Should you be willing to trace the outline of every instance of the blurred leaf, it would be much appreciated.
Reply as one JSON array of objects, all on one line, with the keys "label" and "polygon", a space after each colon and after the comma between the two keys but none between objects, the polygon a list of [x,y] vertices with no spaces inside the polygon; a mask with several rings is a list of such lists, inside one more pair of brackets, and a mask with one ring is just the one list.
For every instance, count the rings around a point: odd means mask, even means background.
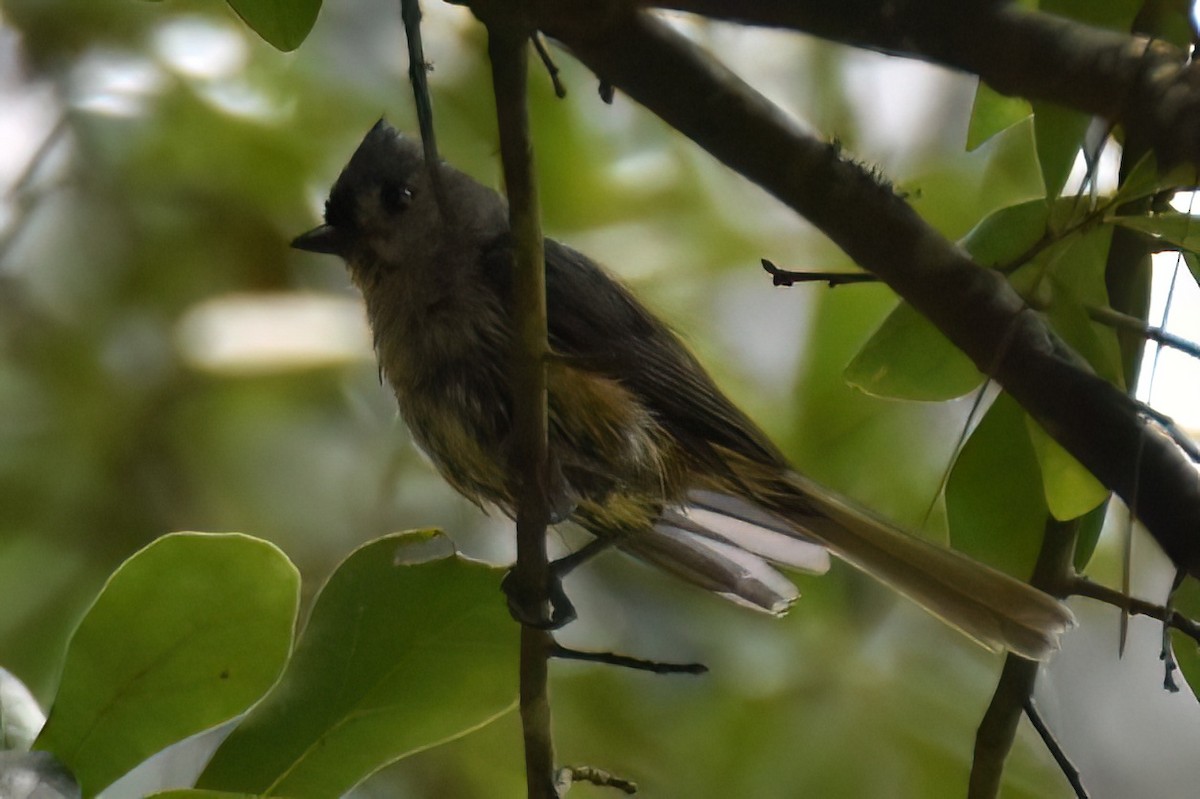
[{"label": "blurred leaf", "polygon": [[1113,216],[1106,218],[1108,222],[1149,234],[1170,244],[1188,251],[1195,252],[1200,248],[1200,216],[1171,212],[1167,212],[1144,216]]},{"label": "blurred leaf", "polygon": [[81,794],[80,788],[68,770],[49,752],[0,752],[0,796],[4,799],[78,799]]},{"label": "blurred leaf", "polygon": [[226,0],[231,7],[246,24],[270,44],[285,53],[296,49],[305,39],[314,25],[321,6],[321,0]]},{"label": "blurred leaf", "polygon": [[1008,394],[1001,394],[970,437],[955,462],[946,488],[946,504],[952,546],[1019,578],[1024,579],[1031,573],[1041,542],[1048,510],[1034,452],[1024,423],[1025,413]]},{"label": "blurred leaf", "polygon": [[1113,198],[1114,208],[1133,199],[1146,197],[1153,193],[1158,187],[1160,183],[1157,162],[1154,152],[1150,150],[1143,155],[1119,187]]},{"label": "blurred leaf", "polygon": [[989,267],[1009,265],[1028,252],[1046,235],[1049,207],[1044,199],[1036,199],[1003,208],[987,216],[960,241],[962,245],[981,266]]},{"label": "blurred leaf", "polygon": [[1063,521],[1076,518],[1089,512],[1104,502],[1108,495],[1107,489],[1072,456],[1047,434],[1037,422],[1026,416],[1026,425],[1040,468],[1047,506],[1056,520]]},{"label": "blurred leaf", "polygon": [[78,627],[69,645],[60,688],[36,748],[54,752],[74,773],[88,796],[93,794],[163,747],[236,716],[263,695],[281,672],[289,651],[299,595],[299,575],[288,559],[273,544],[239,534],[178,533],[162,537],[131,557],[115,572]]},{"label": "blurred leaf", "polygon": [[1074,565],[1077,572],[1083,573],[1090,563],[1103,529],[1109,503],[1105,501],[1088,513],[1080,520],[1075,550]]},{"label": "blurred leaf", "polygon": [[909,400],[939,401],[962,396],[980,385],[984,378],[971,361],[925,318],[906,302],[901,302],[886,319],[845,369],[844,378],[851,385],[870,395]]},{"label": "blurred leaf", "polygon": [[1003,95],[993,89],[981,80],[978,84],[971,113],[967,137],[966,149],[971,152],[994,135],[1031,116],[1032,110],[1029,101],[1022,98]]},{"label": "blurred leaf", "polygon": [[995,137],[985,146],[979,148],[978,153],[987,156],[986,165],[982,175],[983,185],[987,186],[989,195],[996,199],[1009,198],[1004,206],[1046,195],[1042,177],[1038,175],[1035,154],[1038,146],[1037,129],[1026,122],[1015,125]]},{"label": "blurred leaf", "polygon": [[1187,251],[1180,251],[1180,254],[1184,260],[1194,280],[1200,285],[1200,256],[1193,252]]},{"label": "blurred leaf", "polygon": [[28,751],[36,738],[45,721],[45,716],[37,702],[23,682],[4,668],[0,668],[0,750]]},{"label": "blurred leaf", "polygon": [[1043,250],[1031,261],[1014,272],[1010,279],[1015,288],[1046,315],[1057,333],[1088,362],[1099,375],[1117,385],[1123,385],[1119,345],[1115,330],[1090,320],[1086,307],[1108,307],[1108,298],[1104,275],[1112,229],[1106,226],[1098,226],[1084,232],[1074,234]]},{"label": "blurred leaf", "polygon": [[199,787],[312,797],[337,797],[386,764],[481,727],[512,708],[516,698],[517,629],[508,615],[499,588],[500,570],[458,557],[441,532],[424,531],[390,535],[360,547],[338,567],[318,596],[311,617],[283,680],[222,744],[197,783]]},{"label": "blurred leaf", "polygon": [[[201,788],[176,788],[171,791],[161,791],[157,793],[152,793],[145,799],[258,799],[260,794],[248,793],[230,793],[226,791],[205,791]],[[283,799],[278,796],[273,799]]]},{"label": "blurred leaf", "polygon": [[1034,125],[1037,153],[1047,197],[1056,198],[1060,195],[1084,142],[1084,138],[1091,119],[1088,115],[1050,103],[1033,101]]},{"label": "blurred leaf", "polygon": [[[968,357],[955,347],[934,326],[907,303],[903,301],[894,309],[845,369],[844,380],[870,395],[900,399],[938,401],[963,396],[981,384],[984,378]],[[960,241],[976,262],[984,266],[1013,264],[1045,237],[1048,212],[1046,201],[1038,199],[1003,208],[988,215]]]}]

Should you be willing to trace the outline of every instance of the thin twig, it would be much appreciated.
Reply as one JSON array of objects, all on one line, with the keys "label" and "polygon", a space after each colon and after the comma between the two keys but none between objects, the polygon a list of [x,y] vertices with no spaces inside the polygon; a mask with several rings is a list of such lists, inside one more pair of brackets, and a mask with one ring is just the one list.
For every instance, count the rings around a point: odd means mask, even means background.
[{"label": "thin twig", "polygon": [[690,674],[697,675],[707,673],[709,669],[702,663],[669,663],[638,658],[607,652],[594,652],[577,650],[565,647],[555,642],[550,651],[551,656],[561,659],[599,663],[659,674]]},{"label": "thin twig", "polygon": [[838,285],[869,282],[878,282],[878,278],[873,274],[861,272],[815,272],[793,271],[780,269],[771,261],[765,258],[760,260],[763,267],[773,278],[773,285],[789,287],[802,282],[825,282],[832,288]]},{"label": "thin twig", "polygon": [[1200,624],[1174,609],[1130,596],[1081,576],[1076,576],[1068,584],[1069,593],[1102,602],[1126,611],[1131,614],[1144,616],[1158,620],[1188,636],[1200,644]]},{"label": "thin twig", "polygon": [[1146,339],[1183,352],[1194,358],[1200,359],[1200,345],[1168,332],[1162,328],[1148,325],[1145,321],[1109,308],[1086,304],[1085,309],[1090,319],[1106,326],[1135,333]]},{"label": "thin twig", "polygon": [[567,90],[559,77],[560,71],[547,49],[543,39],[539,32],[535,31],[531,36],[531,40],[538,55],[552,82],[556,97],[563,100],[567,95]]},{"label": "thin twig", "polygon": [[618,777],[604,770],[588,766],[568,766],[559,770],[556,776],[556,787],[563,796],[574,782],[587,782],[602,787],[611,787],[630,795],[636,794],[638,789],[636,783],[626,779]]},{"label": "thin twig", "polygon": [[1089,795],[1082,782],[1080,772],[1071,761],[1052,732],[1042,718],[1035,701],[1031,695],[1026,700],[1024,706],[1025,715],[1030,721],[1073,789],[1078,799],[1089,799]]},{"label": "thin twig", "polygon": [[426,166],[430,176],[439,210],[443,219],[448,221],[452,219],[452,209],[446,197],[438,167],[439,159],[431,99],[428,86],[427,73],[431,68],[424,55],[420,26],[422,15],[419,0],[401,0],[401,15],[404,24],[409,56],[409,79],[412,87]]}]

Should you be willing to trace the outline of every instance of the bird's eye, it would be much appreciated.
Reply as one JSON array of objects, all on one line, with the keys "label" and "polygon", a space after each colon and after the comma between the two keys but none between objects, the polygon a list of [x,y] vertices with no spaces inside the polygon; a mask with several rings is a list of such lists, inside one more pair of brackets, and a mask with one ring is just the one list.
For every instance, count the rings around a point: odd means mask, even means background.
[{"label": "bird's eye", "polygon": [[388,213],[399,213],[408,207],[411,202],[413,195],[410,189],[397,183],[389,181],[382,184],[380,188],[380,203]]}]

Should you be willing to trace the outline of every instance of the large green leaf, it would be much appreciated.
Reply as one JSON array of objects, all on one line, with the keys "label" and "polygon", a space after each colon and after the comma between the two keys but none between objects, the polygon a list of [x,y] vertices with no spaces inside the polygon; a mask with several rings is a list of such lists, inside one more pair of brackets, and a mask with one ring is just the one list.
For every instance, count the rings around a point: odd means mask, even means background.
[{"label": "large green leaf", "polygon": [[1080,151],[1091,119],[1088,115],[1050,103],[1035,101],[1031,104],[1034,110],[1034,126],[1037,153],[1047,197],[1056,198],[1060,195]]},{"label": "large green leaf", "polygon": [[[911,400],[938,401],[962,396],[981,385],[984,378],[972,362],[926,319],[907,303],[902,301],[891,313],[847,366],[843,376],[848,383],[870,395]],[[1044,238],[1049,213],[1047,204],[1040,198],[1004,208],[989,215],[965,236],[961,243],[979,265],[992,266],[1012,263]]]},{"label": "large green leaf", "polygon": [[296,49],[306,38],[314,25],[321,6],[321,0],[227,0],[232,9],[257,33],[267,42],[281,51],[287,52]]},{"label": "large green leaf", "polygon": [[851,385],[871,395],[912,400],[938,401],[962,396],[980,385],[985,379],[968,357],[959,350],[923,316],[906,302],[901,302],[886,319],[845,369],[844,378]]},{"label": "large green leaf", "polygon": [[969,123],[966,146],[967,151],[973,150],[998,133],[1032,116],[1032,109],[1028,100],[1022,98],[1003,95],[993,89],[981,80],[977,87]]},{"label": "large green leaf", "polygon": [[435,531],[394,534],[360,547],[341,564],[322,590],[289,668],[278,686],[221,745],[198,782],[197,787],[299,797],[337,797],[387,763],[479,728],[512,708],[516,699],[517,628],[508,616],[499,588],[500,570],[456,556],[446,538]]},{"label": "large green leaf", "polygon": [[271,543],[238,534],[177,533],[160,538],[127,560],[112,576],[80,624],[69,644],[59,690],[35,748],[51,751],[76,775],[86,797],[95,794],[141,761],[170,744],[236,716],[261,697],[279,676],[290,650],[299,597],[299,575],[285,555]]},{"label": "large green leaf", "polygon": [[946,506],[952,545],[1022,580],[1029,576],[1039,549],[1047,514],[1047,508],[1034,450],[1025,429],[1024,412],[1008,394],[1002,394],[993,404],[956,459],[946,490]]},{"label": "large green leaf", "polygon": [[1037,422],[1027,416],[1026,420],[1030,438],[1040,469],[1047,507],[1056,520],[1063,521],[1080,517],[1102,504],[1108,496],[1108,490],[1082,465],[1047,434]]},{"label": "large green leaf", "polygon": [[1049,206],[1044,199],[1036,199],[1003,208],[987,216],[961,240],[960,244],[970,253],[974,261],[983,267],[1009,266],[1035,246],[1046,234],[1049,215]]},{"label": "large green leaf", "polygon": [[1146,216],[1112,216],[1107,219],[1114,224],[1140,231],[1151,235],[1170,245],[1192,252],[1200,251],[1200,216],[1171,212],[1167,212]]}]

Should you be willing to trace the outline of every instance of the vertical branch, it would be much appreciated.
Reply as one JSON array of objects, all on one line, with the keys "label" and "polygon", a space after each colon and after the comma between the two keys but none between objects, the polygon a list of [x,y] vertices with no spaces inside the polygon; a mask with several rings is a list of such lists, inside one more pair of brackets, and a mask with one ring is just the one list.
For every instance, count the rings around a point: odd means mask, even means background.
[{"label": "vertical branch", "polygon": [[[511,469],[517,489],[517,561],[513,575],[517,594],[531,616],[546,619],[548,567],[545,532],[550,515],[545,494],[547,449],[547,398],[544,364],[547,342],[543,244],[527,111],[526,81],[528,32],[508,17],[487,20],[503,169],[509,203],[510,225],[515,244],[513,319],[516,333],[511,363],[514,415]],[[548,632],[523,625],[521,632],[520,697],[529,799],[550,799],[556,796],[548,692],[548,660],[552,639]]]},{"label": "vertical branch", "polygon": [[[1032,695],[1039,667],[1039,663],[1008,654],[992,700],[978,728],[968,790],[968,799],[993,799],[999,795],[1004,765],[1014,741],[1019,721]],[[1074,574],[1073,561],[1080,519],[1064,522],[1048,519],[1031,584],[1054,596],[1063,597],[1069,593]]]}]

